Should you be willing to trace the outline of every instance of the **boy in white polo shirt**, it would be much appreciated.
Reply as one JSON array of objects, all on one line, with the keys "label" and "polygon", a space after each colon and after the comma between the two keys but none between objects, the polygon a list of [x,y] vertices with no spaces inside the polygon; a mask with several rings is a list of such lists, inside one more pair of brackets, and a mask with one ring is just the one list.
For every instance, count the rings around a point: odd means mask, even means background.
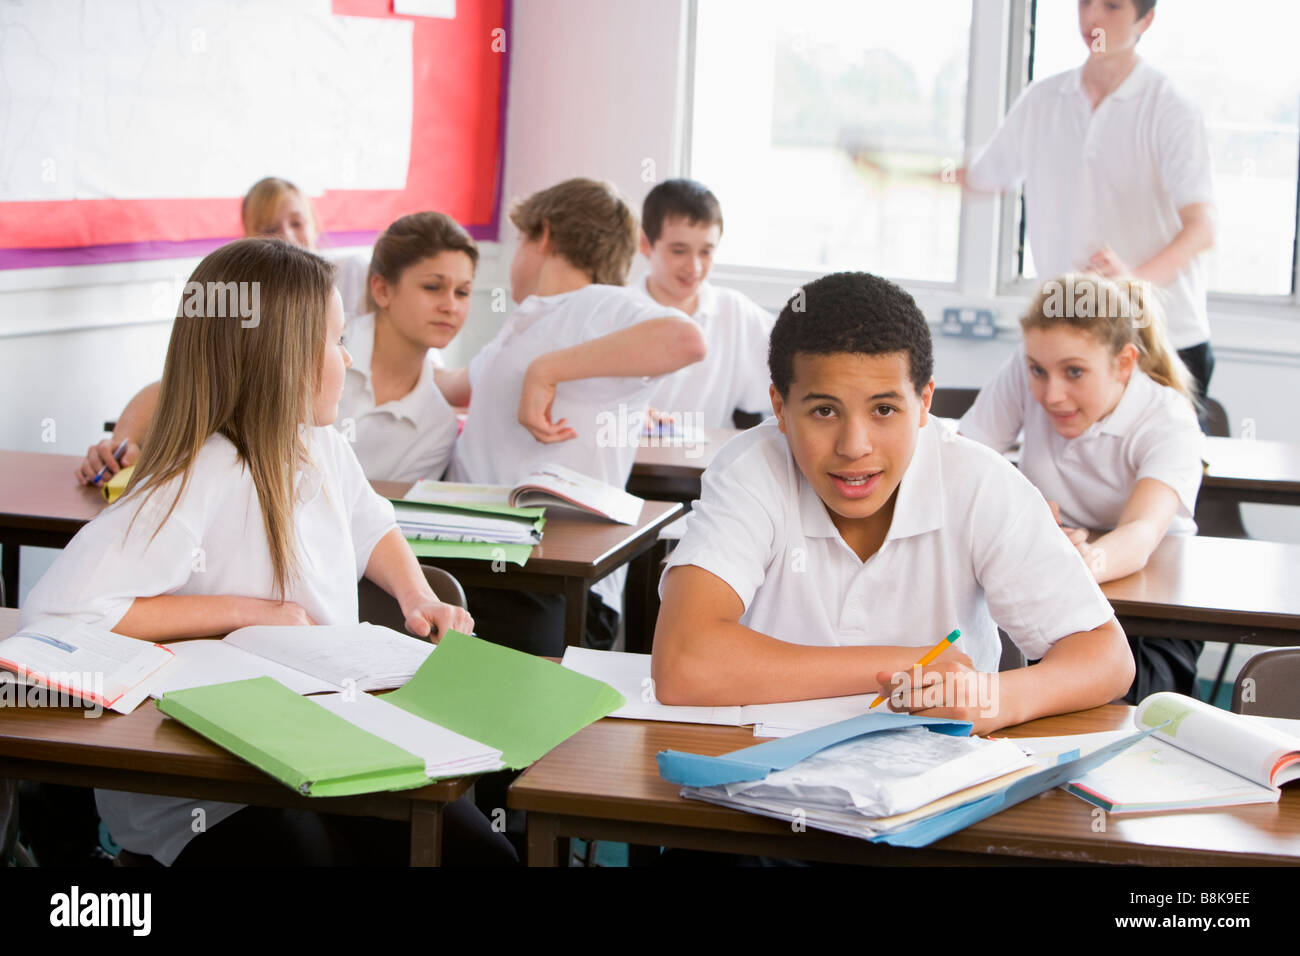
[{"label": "boy in white polo shirt", "polygon": [[724,224],[718,199],[701,183],[687,179],[670,179],[655,185],[642,204],[640,250],[649,263],[649,272],[635,288],[653,301],[688,314],[705,335],[709,357],[659,380],[651,396],[651,407],[689,426],[729,428],[736,424],[754,425],[768,409],[767,346],[774,317],[739,291],[710,284],[707,280]]},{"label": "boy in white polo shirt", "polygon": [[[511,291],[517,305],[494,340],[475,356],[468,368],[447,375],[449,388],[462,387],[472,396],[464,429],[457,443],[447,479],[460,482],[515,485],[542,464],[558,463],[621,489],[627,483],[636,453],[635,434],[619,433],[608,424],[644,418],[655,378],[703,359],[706,350],[700,330],[681,313],[646,300],[623,287],[636,248],[636,217],[610,185],[587,179],[571,179],[530,196],[511,209],[510,217],[522,236],[511,267]],[[468,592],[480,637],[534,653],[556,655],[563,653],[564,596],[500,590]],[[608,647],[615,637],[625,572],[622,568],[596,583],[589,597],[587,621],[592,644]]]},{"label": "boy in white polo shirt", "polygon": [[1008,191],[1024,184],[1027,226],[1036,269],[1044,277],[1082,271],[1146,280],[1161,290],[1170,340],[1196,381],[1199,395],[1204,398],[1214,364],[1207,313],[1205,252],[1214,242],[1213,183],[1207,137],[1201,112],[1175,90],[1169,80],[1136,56],[1135,45],[1154,19],[1155,0],[1081,0],[1078,24],[1091,53],[1082,67],[1034,82],[1010,109],[1002,126],[959,177],[968,188],[988,192]]},{"label": "boy in white polo shirt", "polygon": [[[1104,704],[1125,692],[1133,676],[1133,663],[1122,630],[1080,556],[1059,531],[1042,496],[999,455],[928,421],[933,362],[928,327],[910,295],[887,281],[863,273],[841,273],[806,285],[781,312],[771,338],[772,405],[777,418],[733,439],[704,474],[702,493],[663,580],[653,663],[656,695],[666,704],[735,705],[890,691],[896,673],[907,672],[924,651],[958,627],[963,637],[923,673],[923,681],[988,674],[982,681],[997,692],[956,707],[913,698],[913,710],[973,721],[977,734],[1041,716]],[[1000,658],[999,625],[1036,665],[994,676]]]}]

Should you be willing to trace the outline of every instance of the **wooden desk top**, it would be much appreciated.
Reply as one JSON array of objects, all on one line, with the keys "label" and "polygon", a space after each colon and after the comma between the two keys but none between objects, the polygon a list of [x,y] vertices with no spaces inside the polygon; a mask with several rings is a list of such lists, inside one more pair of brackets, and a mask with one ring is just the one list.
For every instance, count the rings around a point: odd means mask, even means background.
[{"label": "wooden desk top", "polygon": [[1202,487],[1252,491],[1270,491],[1300,496],[1300,443],[1213,437],[1205,439],[1205,457],[1208,463],[1202,482]]},{"label": "wooden desk top", "polygon": [[[0,451],[0,526],[50,532],[70,537],[107,505],[98,489],[77,484],[74,473],[81,459],[76,456]],[[534,573],[598,578],[625,561],[635,547],[677,517],[683,509],[678,503],[647,501],[637,526],[620,525],[594,516],[556,510],[548,518],[543,544],[535,547],[526,569]],[[411,483],[372,482],[378,492],[390,497],[401,497]]]},{"label": "wooden desk top", "polygon": [[1300,630],[1300,545],[1240,539],[1169,535],[1161,542],[1143,570],[1101,586],[1117,614],[1250,627]]},{"label": "wooden desk top", "polygon": [[[75,708],[0,707],[0,759],[122,770],[142,775],[157,775],[175,780],[180,791],[188,789],[183,780],[188,779],[196,790],[211,790],[211,785],[236,786],[243,802],[262,790],[276,801],[297,805],[298,798],[290,788],[158,711],[153,701],[147,700],[128,716],[105,710],[99,717],[86,717],[87,711]],[[404,799],[441,802],[457,799],[474,781],[473,777],[448,780],[399,794]],[[18,611],[0,608],[0,639],[17,631]],[[309,804],[329,813],[330,802],[336,798],[312,798]],[[232,798],[228,796],[212,796],[215,800]],[[381,795],[365,795],[372,801]]]},{"label": "wooden desk top", "polygon": [[107,505],[99,489],[78,484],[75,474],[81,460],[79,456],[9,451],[0,451],[0,522],[9,527],[67,533],[69,537]]},{"label": "wooden desk top", "polygon": [[[1106,816],[1104,833],[1094,831],[1094,807],[1061,790],[1053,790],[994,815],[932,845],[933,850],[1055,859],[1064,861],[1178,865],[1213,863],[1300,864],[1300,787],[1284,789],[1281,803],[1176,813]],[[799,856],[800,841],[811,837],[821,842],[850,841],[842,846],[861,845],[864,858],[891,849],[811,830],[795,834],[788,823],[679,797],[679,787],[660,778],[654,756],[664,748],[715,755],[755,744],[751,729],[605,718],[577,733],[528,769],[510,788],[510,806],[529,811],[571,817],[627,821],[781,837],[789,842],[789,856]],[[1130,725],[1132,707],[1111,705],[1080,713],[1038,720],[1005,732],[1007,736],[1039,736],[1121,729]],[[890,861],[902,862],[917,851],[892,849]]]},{"label": "wooden desk top", "polygon": [[634,477],[659,478],[697,478],[706,469],[723,446],[742,431],[732,428],[710,428],[704,429],[708,442],[688,446],[671,443],[665,439],[660,445],[644,444],[638,447],[632,473]]}]

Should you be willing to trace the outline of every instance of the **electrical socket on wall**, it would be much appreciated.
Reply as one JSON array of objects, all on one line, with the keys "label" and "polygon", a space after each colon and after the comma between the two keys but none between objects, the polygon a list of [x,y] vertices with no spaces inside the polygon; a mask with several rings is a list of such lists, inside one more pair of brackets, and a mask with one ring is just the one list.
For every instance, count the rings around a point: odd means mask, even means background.
[{"label": "electrical socket on wall", "polygon": [[946,336],[980,339],[992,339],[997,332],[994,322],[994,312],[988,309],[945,308],[940,330]]}]

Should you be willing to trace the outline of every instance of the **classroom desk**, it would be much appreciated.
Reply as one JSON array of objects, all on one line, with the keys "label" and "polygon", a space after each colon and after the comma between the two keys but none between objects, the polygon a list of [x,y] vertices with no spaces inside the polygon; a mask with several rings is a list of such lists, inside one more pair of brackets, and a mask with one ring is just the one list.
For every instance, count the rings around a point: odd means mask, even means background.
[{"label": "classroom desk", "polygon": [[1246,503],[1300,505],[1300,443],[1209,437],[1205,441],[1204,457],[1208,463],[1202,480],[1200,499]]},{"label": "classroom desk", "polygon": [[1243,539],[1166,535],[1143,570],[1101,586],[1127,633],[1152,637],[1174,637],[1221,642],[1292,646],[1300,642],[1300,545]]},{"label": "classroom desk", "polygon": [[[477,777],[461,777],[406,791],[341,798],[307,798],[175,721],[166,719],[149,700],[127,716],[105,711],[99,718],[87,719],[81,709],[0,707],[0,778],[4,778],[225,801],[408,821],[411,826],[410,863],[414,866],[436,866],[440,863],[444,805],[465,795]],[[18,611],[0,608],[0,639],[17,630]]]},{"label": "classroom desk", "polygon": [[[556,866],[556,841],[566,837],[870,865],[1114,864],[1129,865],[1300,865],[1300,788],[1284,789],[1280,803],[1188,812],[1104,817],[1105,831],[1094,831],[1094,807],[1059,789],[1037,796],[924,848],[889,847],[811,829],[796,833],[789,823],[679,797],[679,787],[660,778],[654,756],[663,748],[717,755],[756,743],[750,729],[604,718],[564,742],[523,773],[510,788],[509,806],[528,811],[528,864],[535,866]],[[1132,707],[1111,704],[1093,710],[1035,721],[1005,732],[1009,736],[1037,736],[1119,729],[1130,722]]]},{"label": "classroom desk", "polygon": [[676,501],[688,504],[700,497],[700,477],[727,441],[742,432],[732,428],[704,428],[708,442],[687,446],[665,442],[657,445],[643,444],[637,449],[632,472],[626,487],[629,492],[640,497]]},{"label": "classroom desk", "polygon": [[[647,501],[637,526],[620,525],[588,515],[559,513],[549,516],[544,538],[524,568],[506,564],[503,572],[494,572],[489,562],[437,559],[436,564],[456,575],[463,584],[566,594],[566,638],[571,644],[580,641],[585,622],[587,591],[591,584],[627,562],[630,566],[626,623],[635,641],[648,642],[647,630],[653,628],[651,599],[662,548],[656,548],[659,530],[682,514],[682,505],[674,502]],[[106,506],[99,490],[77,484],[73,475],[81,459],[76,456],[0,451],[0,544],[3,548],[3,579],[7,606],[17,606],[20,546],[63,548],[81,527]],[[372,482],[379,494],[401,498],[411,483]]]}]

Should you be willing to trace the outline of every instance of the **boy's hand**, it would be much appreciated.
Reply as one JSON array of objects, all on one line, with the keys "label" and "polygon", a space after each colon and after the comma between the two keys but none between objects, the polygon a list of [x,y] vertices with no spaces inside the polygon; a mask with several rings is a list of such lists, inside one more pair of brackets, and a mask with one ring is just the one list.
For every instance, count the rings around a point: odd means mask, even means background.
[{"label": "boy's hand", "polygon": [[967,655],[950,650],[938,660],[920,669],[920,683],[913,682],[915,668],[893,673],[883,670],[875,676],[881,687],[880,693],[887,695],[890,705],[896,711],[924,716],[970,721],[973,725],[972,734],[980,736],[1006,725],[1008,720],[999,719],[998,674],[978,672]]},{"label": "boy's hand", "polygon": [[1107,278],[1126,277],[1132,273],[1128,266],[1108,244],[1091,256],[1088,264],[1088,268]]},{"label": "boy's hand", "polygon": [[115,442],[111,439],[106,439],[89,447],[86,456],[80,464],[76,473],[79,484],[92,484],[100,469],[107,467],[101,482],[109,479],[123,468],[132,465],[139,458],[140,447],[128,439],[126,448],[120,464],[114,456],[114,452],[121,442]]},{"label": "boy's hand", "polygon": [[566,419],[552,422],[552,408],[556,391],[556,383],[547,378],[536,360],[528,368],[522,384],[518,414],[518,421],[538,442],[551,443],[571,440],[577,437],[576,430],[566,426]]},{"label": "boy's hand", "polygon": [[403,608],[406,629],[418,637],[427,638],[435,643],[449,630],[455,630],[465,634],[473,634],[474,622],[472,616],[464,609],[438,601],[436,598],[430,598],[409,608]]}]

